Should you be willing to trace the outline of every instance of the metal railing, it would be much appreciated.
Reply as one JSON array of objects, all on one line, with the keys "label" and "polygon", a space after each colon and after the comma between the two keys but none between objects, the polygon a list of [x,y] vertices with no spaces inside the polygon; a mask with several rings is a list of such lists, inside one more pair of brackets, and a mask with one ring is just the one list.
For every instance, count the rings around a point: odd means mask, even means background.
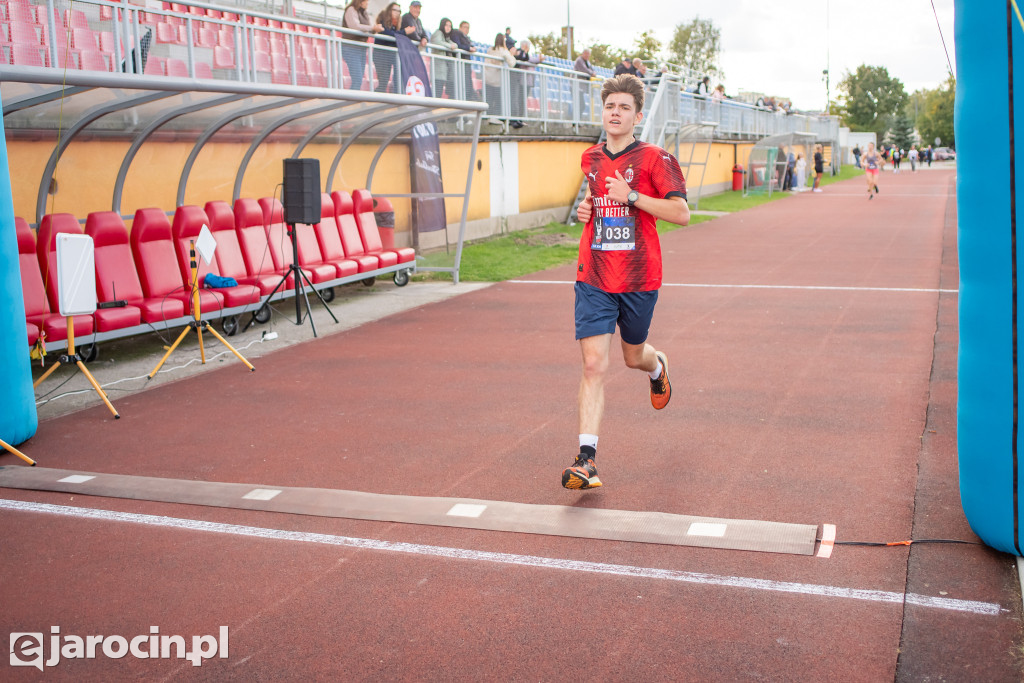
[{"label": "metal railing", "polygon": [[[162,75],[323,88],[393,92],[404,80],[397,51],[387,36],[370,36],[331,24],[257,12],[242,6],[233,8],[195,3],[162,9],[99,0],[46,0],[46,28],[40,29],[39,51],[45,51],[45,66],[87,67],[85,53],[106,43],[105,63],[110,71],[132,74]],[[571,69],[542,63],[528,68],[512,68],[483,51],[453,53],[431,43],[421,54],[431,79],[433,96],[487,102],[489,109],[485,116],[506,126],[515,121],[540,123],[546,132],[549,124],[571,125],[576,133],[583,126],[599,126],[601,78],[589,78]],[[753,140],[784,132],[812,132],[820,139],[836,139],[839,127],[836,118],[776,113],[734,100],[715,100],[687,92],[693,74],[655,74],[651,70],[649,103],[658,102],[658,110],[648,111],[646,125],[669,129],[688,124],[715,123],[715,137]],[[88,32],[80,33],[70,15],[73,8],[80,24],[83,16],[97,44],[90,46]],[[43,33],[56,38],[45,41]]]}]

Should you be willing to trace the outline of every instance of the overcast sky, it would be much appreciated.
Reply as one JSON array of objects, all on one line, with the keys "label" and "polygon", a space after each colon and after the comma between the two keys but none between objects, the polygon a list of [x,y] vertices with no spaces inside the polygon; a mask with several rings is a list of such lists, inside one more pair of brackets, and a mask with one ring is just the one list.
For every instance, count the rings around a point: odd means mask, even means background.
[{"label": "overcast sky", "polygon": [[827,99],[822,69],[830,68],[832,97],[844,74],[862,64],[885,66],[891,75],[901,80],[908,91],[939,86],[949,71],[939,32],[940,24],[955,69],[953,0],[933,0],[939,21],[937,26],[931,0],[716,0],[701,3],[685,0],[514,0],[423,0],[422,21],[432,33],[442,16],[470,22],[472,39],[489,44],[508,25],[515,39],[557,31],[566,24],[567,8],[576,31],[577,41],[607,43],[620,48],[631,47],[637,34],[650,29],[667,45],[675,26],[697,17],[710,18],[721,31],[723,66],[727,91],[753,90],[790,98],[800,109],[821,109]]}]

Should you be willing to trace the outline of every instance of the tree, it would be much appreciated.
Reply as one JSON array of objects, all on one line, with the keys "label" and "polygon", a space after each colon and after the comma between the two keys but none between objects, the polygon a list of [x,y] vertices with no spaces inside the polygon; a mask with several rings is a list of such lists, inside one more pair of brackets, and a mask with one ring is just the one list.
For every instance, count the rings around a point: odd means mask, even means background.
[{"label": "tree", "polygon": [[874,131],[880,139],[887,128],[891,118],[900,110],[907,98],[904,86],[900,80],[889,76],[886,67],[859,65],[854,73],[847,72],[839,85],[841,95],[841,107],[846,113],[846,122],[854,132]]},{"label": "tree", "polygon": [[590,45],[591,53],[590,61],[593,65],[612,68],[618,65],[626,55],[626,51],[611,46],[603,43],[599,43]]},{"label": "tree", "polygon": [[899,113],[892,118],[892,122],[885,137],[898,147],[902,149],[909,149],[911,145],[915,144],[915,138],[914,125],[910,117],[903,113]]},{"label": "tree", "polygon": [[646,61],[653,61],[658,60],[658,56],[662,49],[662,43],[653,34],[651,29],[640,34],[634,41],[635,51],[634,56]]},{"label": "tree", "polygon": [[682,23],[676,26],[668,47],[670,59],[699,73],[724,78],[724,73],[718,64],[721,48],[721,32],[710,19],[702,19],[698,16],[688,23]]},{"label": "tree", "polygon": [[[564,36],[551,33],[545,35],[529,35],[528,38],[532,47],[531,53],[560,57],[564,57],[566,53],[566,42]],[[576,54],[572,55],[575,59]]]},{"label": "tree", "polygon": [[934,144],[935,138],[939,138],[942,146],[955,146],[953,115],[956,86],[955,78],[950,74],[942,87],[936,89],[925,91],[924,106],[924,111],[919,117],[917,126],[922,138],[923,144]]}]

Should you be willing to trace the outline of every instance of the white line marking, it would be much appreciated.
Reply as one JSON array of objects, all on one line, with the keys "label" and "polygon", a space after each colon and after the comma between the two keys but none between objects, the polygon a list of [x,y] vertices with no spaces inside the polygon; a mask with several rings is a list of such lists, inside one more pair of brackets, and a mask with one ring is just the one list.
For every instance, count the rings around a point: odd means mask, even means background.
[{"label": "white line marking", "polygon": [[479,518],[486,508],[487,505],[475,504],[456,503],[446,514],[449,516],[468,517],[473,518]]},{"label": "white line marking", "polygon": [[257,488],[242,496],[243,499],[267,501],[272,499],[281,493],[281,490],[265,489]]},{"label": "white line marking", "polygon": [[[663,283],[662,287],[716,288],[755,289],[777,290],[837,291],[868,292],[874,291],[881,292],[949,293],[958,293],[957,289],[904,288],[831,286],[787,285],[726,284],[679,283]],[[519,284],[545,284],[572,285],[575,281],[527,280],[511,280],[507,282]]]},{"label": "white line marking", "polygon": [[688,529],[687,535],[693,536],[716,537],[724,537],[727,528],[727,524],[717,523],[693,522]]},{"label": "white line marking", "polygon": [[992,616],[1000,615],[1004,611],[999,604],[901,593],[708,574],[665,569],[651,568],[444,547],[225,524],[187,519],[0,499],[0,509],[109,521],[134,523],[157,527],[163,527],[275,540],[280,540],[457,559],[542,568],[673,581],[696,584],[869,601],[896,604],[907,603],[924,607]]},{"label": "white line marking", "polygon": [[95,478],[95,476],[83,475],[70,475],[62,479],[58,480],[58,482],[63,483],[82,483],[86,482]]}]

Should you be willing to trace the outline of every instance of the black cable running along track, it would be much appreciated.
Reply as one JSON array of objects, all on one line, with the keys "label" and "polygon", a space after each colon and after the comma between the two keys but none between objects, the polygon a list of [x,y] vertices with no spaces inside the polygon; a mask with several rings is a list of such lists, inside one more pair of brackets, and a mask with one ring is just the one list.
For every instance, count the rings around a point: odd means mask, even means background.
[{"label": "black cable running along track", "polygon": [[1018,406],[1019,388],[1018,365],[1018,325],[1016,210],[1014,119],[1013,32],[1013,13],[1012,0],[1006,0],[1007,20],[1008,92],[1009,154],[1010,158],[1009,178],[1010,184],[1011,270],[1012,293],[1011,297],[1012,345],[1012,390],[1013,394],[1011,450],[1012,464],[1012,491],[1014,546],[1018,555],[1022,555],[1019,534],[1018,465]]}]

